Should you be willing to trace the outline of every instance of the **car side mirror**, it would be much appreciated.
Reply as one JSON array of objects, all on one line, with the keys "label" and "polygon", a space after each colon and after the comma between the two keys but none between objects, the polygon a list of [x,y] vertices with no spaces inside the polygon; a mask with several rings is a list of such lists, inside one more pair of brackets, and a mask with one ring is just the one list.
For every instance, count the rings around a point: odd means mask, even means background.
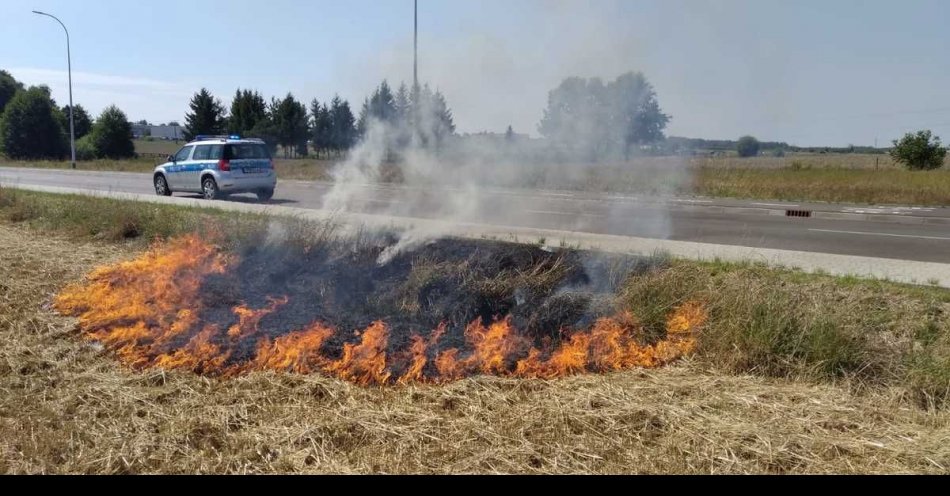
[{"label": "car side mirror", "polygon": [[167,160],[167,162],[172,162],[172,163],[176,162],[175,157],[174,155],[168,155]]}]

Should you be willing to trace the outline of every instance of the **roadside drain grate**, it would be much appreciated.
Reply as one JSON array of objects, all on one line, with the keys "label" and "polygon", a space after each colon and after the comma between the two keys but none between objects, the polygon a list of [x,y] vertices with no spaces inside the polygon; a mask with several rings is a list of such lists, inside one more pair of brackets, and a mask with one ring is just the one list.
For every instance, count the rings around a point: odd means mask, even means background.
[{"label": "roadside drain grate", "polygon": [[802,210],[786,210],[786,217],[801,217],[810,218],[812,214],[812,211]]}]

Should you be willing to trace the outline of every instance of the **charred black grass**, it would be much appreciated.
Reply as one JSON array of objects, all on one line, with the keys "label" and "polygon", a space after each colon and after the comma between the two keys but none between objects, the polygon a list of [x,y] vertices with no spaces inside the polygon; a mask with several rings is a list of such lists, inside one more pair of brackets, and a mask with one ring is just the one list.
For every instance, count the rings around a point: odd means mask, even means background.
[{"label": "charred black grass", "polygon": [[[351,338],[351,330],[364,329],[380,319],[388,325],[390,354],[408,347],[412,334],[427,338],[442,325],[445,332],[442,342],[446,347],[463,345],[465,328],[474,321],[486,325],[507,316],[520,331],[534,338],[537,344],[560,341],[562,331],[587,328],[598,318],[615,316],[619,311],[615,292],[608,278],[619,263],[616,259],[625,257],[569,251],[544,250],[536,246],[480,240],[442,239],[397,255],[383,265],[376,262],[385,248],[396,242],[387,235],[365,235],[355,239],[317,236],[318,242],[290,242],[283,238],[273,239],[260,232],[236,247],[239,262],[228,273],[209,276],[202,285],[202,321],[228,326],[235,324],[232,306],[248,301],[256,309],[270,298],[286,298],[287,302],[260,321],[261,331],[272,338],[319,321],[340,330],[326,346],[338,350]],[[653,268],[653,264],[630,262],[629,267]]]}]

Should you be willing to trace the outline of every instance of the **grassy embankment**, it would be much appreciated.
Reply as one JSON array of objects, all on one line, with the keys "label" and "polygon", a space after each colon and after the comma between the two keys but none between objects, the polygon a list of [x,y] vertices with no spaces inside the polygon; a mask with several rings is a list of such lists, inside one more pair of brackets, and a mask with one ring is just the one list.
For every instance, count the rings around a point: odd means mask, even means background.
[{"label": "grassy embankment", "polygon": [[[236,243],[272,222],[256,216],[69,196],[3,190],[0,198],[0,391],[0,472],[516,472],[525,473],[680,472],[693,473],[794,472],[946,472],[950,466],[950,291],[774,270],[758,265],[666,261],[624,283],[617,299],[650,326],[660,324],[671,307],[693,298],[703,301],[711,313],[694,355],[670,368],[543,381],[479,377],[445,385],[365,389],[321,376],[258,373],[232,380],[205,379],[185,372],[130,372],[97,347],[76,337],[73,320],[56,314],[49,306],[52,294],[98,265],[132,257],[152,240],[212,227]],[[292,236],[307,237],[307,225],[293,223]]]}]

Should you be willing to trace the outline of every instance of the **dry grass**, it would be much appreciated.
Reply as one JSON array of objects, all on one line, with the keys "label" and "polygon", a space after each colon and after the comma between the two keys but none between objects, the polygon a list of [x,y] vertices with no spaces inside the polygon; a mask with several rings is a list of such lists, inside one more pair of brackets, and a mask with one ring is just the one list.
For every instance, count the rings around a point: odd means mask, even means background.
[{"label": "dry grass", "polygon": [[[116,160],[106,159],[77,162],[77,170],[86,171],[108,171],[131,172],[151,172],[158,163],[163,162],[159,158],[141,157],[133,159]],[[47,169],[70,169],[72,164],[68,161],[42,160],[18,160],[0,159],[0,166],[9,167],[21,167]]]},{"label": "dry grass", "polygon": [[776,169],[707,167],[698,170],[694,178],[694,192],[705,196],[804,201],[817,201],[880,204],[950,205],[950,167],[931,171],[912,171],[896,168],[878,170],[855,168],[809,168],[789,167]]},{"label": "dry grass", "polygon": [[699,167],[775,169],[783,168],[804,169],[820,169],[829,168],[882,170],[891,169],[902,169],[900,165],[896,163],[886,154],[854,154],[831,153],[824,154],[798,153],[790,153],[782,157],[763,156],[748,158],[741,158],[737,156],[713,157],[694,157],[689,160],[690,166]]},{"label": "dry grass", "polygon": [[[28,228],[0,225],[0,472],[12,473],[646,473],[946,473],[950,464],[950,410],[921,409],[902,387],[852,387],[847,379],[818,383],[801,376],[766,377],[729,373],[709,365],[702,355],[669,369],[541,381],[476,378],[447,385],[367,389],[318,376],[256,374],[233,380],[204,379],[187,373],[130,372],[91,343],[83,343],[73,330],[74,322],[50,310],[51,297],[66,281],[75,280],[96,265],[133,256],[128,244],[108,244],[44,235]],[[628,292],[660,305],[675,295],[676,285],[699,277],[695,271],[658,272],[653,283],[632,287]],[[862,290],[851,294],[844,286],[836,292],[853,310],[860,301],[868,308],[883,303]],[[916,289],[897,293],[882,285],[888,304],[911,312]],[[784,282],[800,294],[830,283],[786,276]],[[769,289],[763,276],[747,286],[758,293]],[[727,282],[751,276],[723,274]]]},{"label": "dry grass", "polygon": [[926,409],[941,409],[950,406],[950,290],[901,285],[886,282],[810,275],[792,271],[776,270],[760,264],[727,264],[678,261],[668,269],[655,271],[630,280],[621,290],[621,296],[627,306],[649,326],[660,329],[664,312],[689,300],[705,301],[710,314],[708,327],[700,334],[697,358],[723,372],[775,377],[812,382],[847,383],[857,388],[901,387],[909,400]]},{"label": "dry grass", "polygon": [[168,155],[176,153],[185,143],[184,141],[177,141],[154,139],[135,139],[133,141],[136,153],[143,154],[147,154]]}]

